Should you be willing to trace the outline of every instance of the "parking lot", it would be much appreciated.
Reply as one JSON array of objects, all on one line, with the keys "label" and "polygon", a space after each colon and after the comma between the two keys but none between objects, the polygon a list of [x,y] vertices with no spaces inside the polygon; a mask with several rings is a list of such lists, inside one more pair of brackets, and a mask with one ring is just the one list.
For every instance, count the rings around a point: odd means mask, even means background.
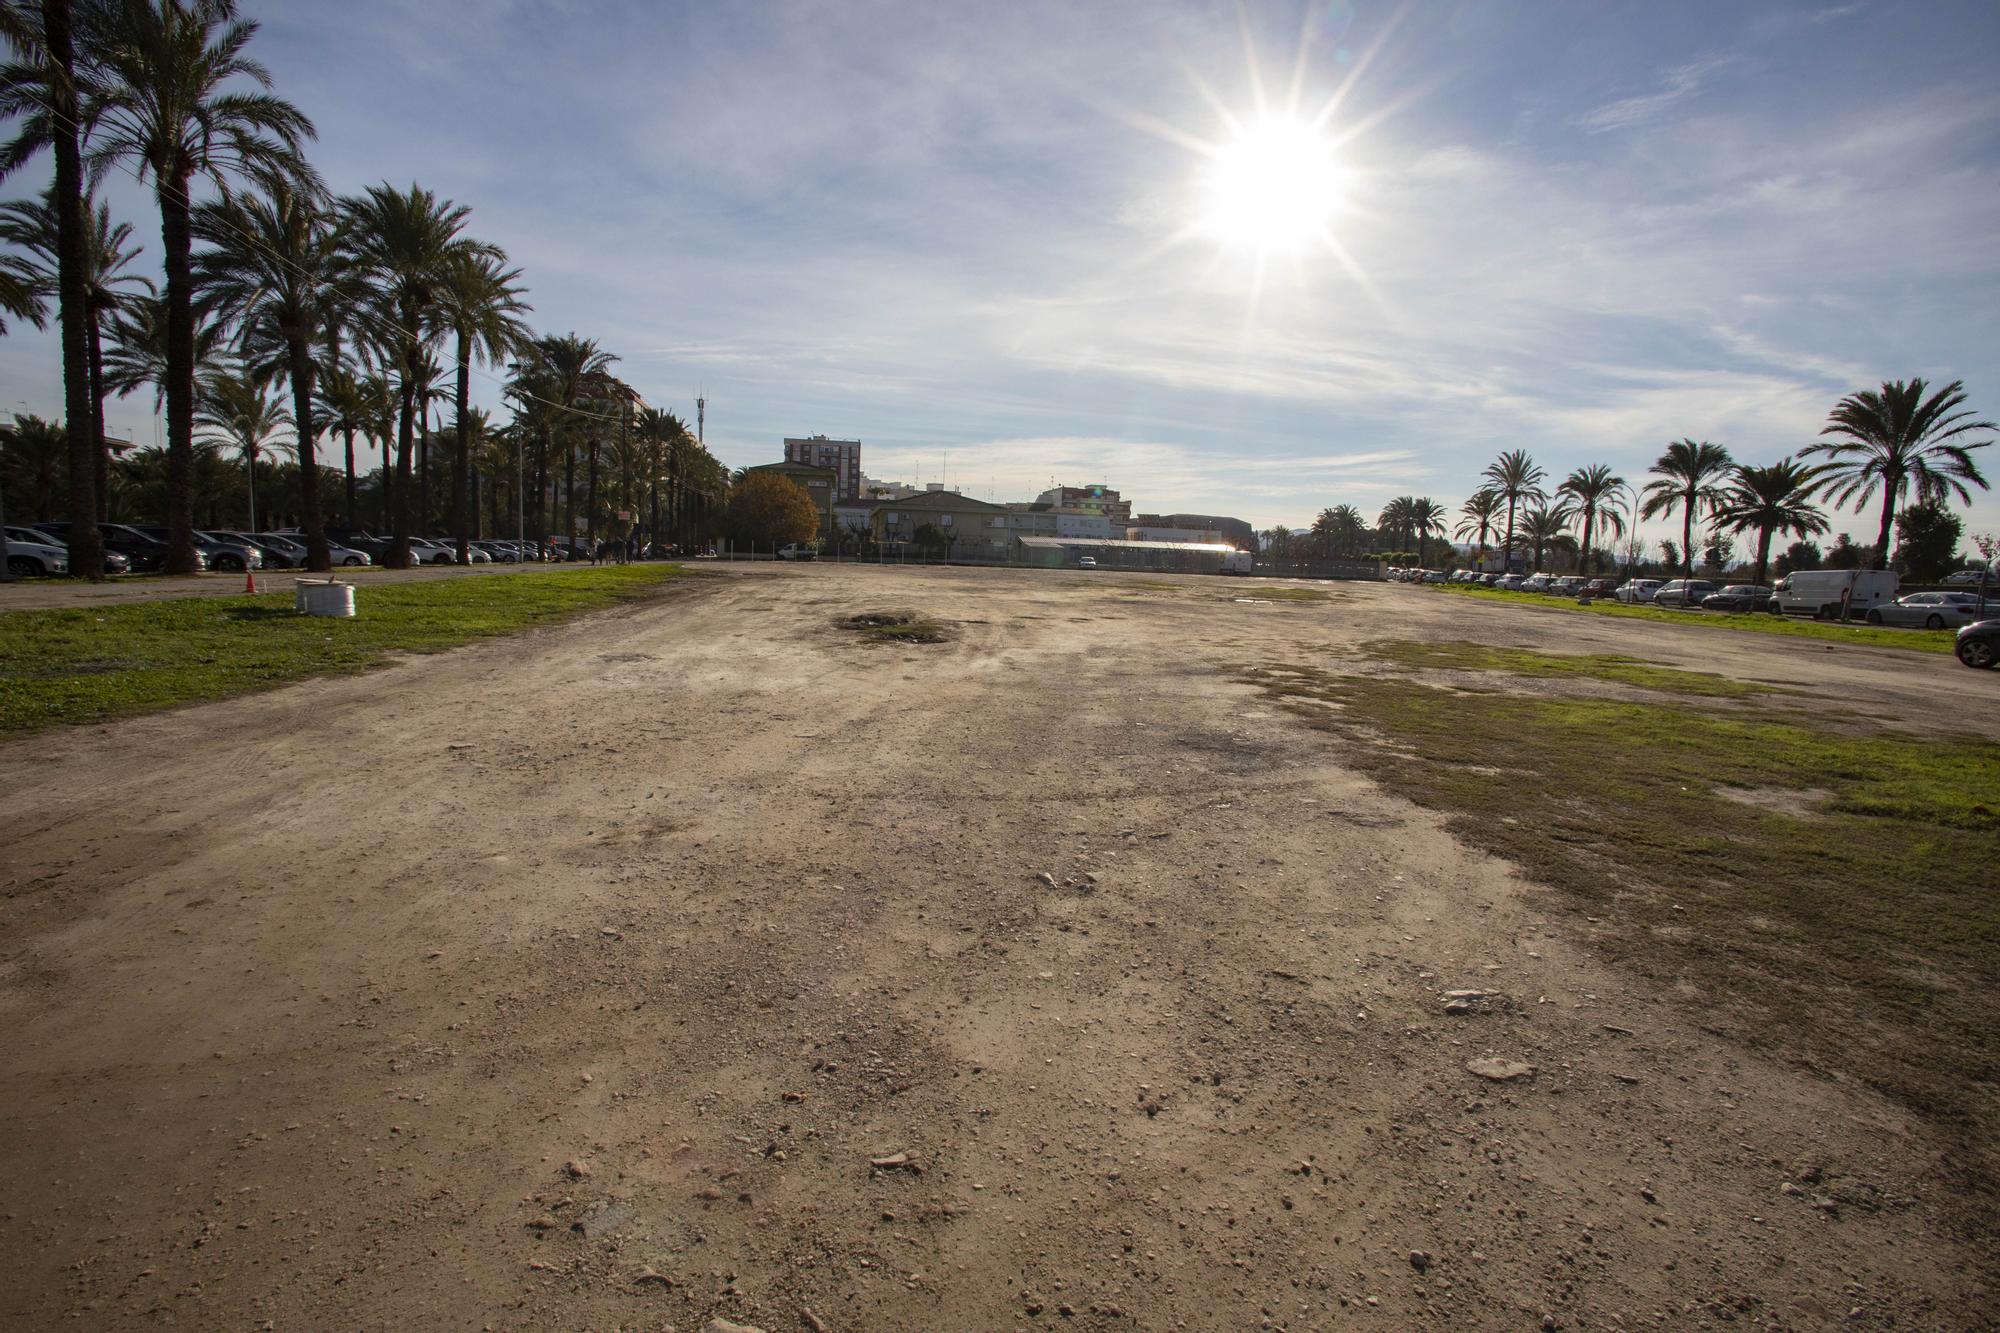
[{"label": "parking lot", "polygon": [[[1975,1329],[1988,1323],[1995,1257],[1967,1226],[1962,1147],[1872,1082],[1878,1035],[1859,1031],[1839,1058],[1786,1046],[1784,1024],[1672,963],[1675,917],[1655,931],[1620,893],[1581,906],[1365,773],[1385,755],[1446,785],[1466,774],[1430,754],[1311,725],[1344,705],[1257,683],[1258,670],[1361,672],[1375,682],[1438,674],[1380,656],[1380,642],[1623,656],[1783,693],[1783,707],[1918,738],[2000,737],[1999,678],[1934,655],[1527,608],[1412,587],[1086,572],[718,563],[640,605],[428,659],[0,747],[11,820],[0,914],[0,1059],[10,1071],[0,1149],[9,1188],[0,1323],[92,1326],[699,1327],[714,1317],[770,1329],[1535,1327],[1696,1326],[1744,1316],[1784,1327]],[[1508,680],[1508,691],[1750,712],[1743,700],[1649,696],[1611,680]],[[1490,702],[1455,680],[1438,697]]]}]

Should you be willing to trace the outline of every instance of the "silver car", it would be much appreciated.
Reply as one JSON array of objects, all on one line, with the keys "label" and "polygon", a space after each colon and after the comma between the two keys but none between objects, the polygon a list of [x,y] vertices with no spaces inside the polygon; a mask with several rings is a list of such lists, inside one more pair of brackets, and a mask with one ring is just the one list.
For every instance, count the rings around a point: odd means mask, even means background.
[{"label": "silver car", "polygon": [[[1955,630],[1979,620],[1979,599],[1976,594],[1952,592],[1918,592],[1870,609],[1867,613],[1868,624]],[[1995,599],[1988,599],[1989,609],[1996,605]]]}]

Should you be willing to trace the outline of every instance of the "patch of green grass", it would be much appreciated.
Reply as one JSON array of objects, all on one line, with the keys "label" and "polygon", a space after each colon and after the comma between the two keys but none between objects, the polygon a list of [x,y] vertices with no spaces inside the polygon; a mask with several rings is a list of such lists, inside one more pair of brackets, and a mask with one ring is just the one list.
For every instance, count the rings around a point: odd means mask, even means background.
[{"label": "patch of green grass", "polygon": [[1506,858],[1598,920],[1592,936],[1615,963],[1699,1004],[1705,1025],[1863,1080],[1924,1114],[1955,1140],[1971,1207],[1988,1220],[2000,1212],[2000,1147],[1990,1133],[2000,1076],[2000,1041],[1991,1022],[1990,998],[2000,986],[2000,895],[1994,892],[1994,851],[2000,830],[2000,747],[1980,741],[1824,730],[1808,719],[1740,705],[1720,714],[1695,703],[1559,698],[1505,692],[1464,694],[1393,675],[1345,675],[1282,666],[1247,674],[1312,725],[1348,737],[1354,762],[1388,789],[1444,814],[1454,836]]},{"label": "patch of green grass", "polygon": [[1377,641],[1364,646],[1372,657],[1407,667],[1449,670],[1474,670],[1553,678],[1594,678],[1658,691],[1708,697],[1737,698],[1779,692],[1776,687],[1731,679],[1723,676],[1654,666],[1634,657],[1615,654],[1560,655],[1466,643],[1444,644],[1401,641]]},{"label": "patch of green grass", "polygon": [[684,572],[678,566],[632,565],[399,584],[359,590],[357,617],[352,620],[298,616],[290,593],[237,597],[197,597],[76,609],[19,611],[0,616],[0,736],[59,724],[91,722],[261,689],[312,676],[365,670],[396,652],[434,652],[645,597]]},{"label": "patch of green grass", "polygon": [[1454,596],[1528,606],[1538,610],[1562,613],[1595,614],[1837,642],[1933,653],[1950,653],[1953,648],[1953,631],[1906,630],[1855,624],[1844,625],[1768,614],[1683,611],[1597,599],[1585,607],[1572,600],[1538,594],[1467,585],[1425,585],[1431,590]]}]

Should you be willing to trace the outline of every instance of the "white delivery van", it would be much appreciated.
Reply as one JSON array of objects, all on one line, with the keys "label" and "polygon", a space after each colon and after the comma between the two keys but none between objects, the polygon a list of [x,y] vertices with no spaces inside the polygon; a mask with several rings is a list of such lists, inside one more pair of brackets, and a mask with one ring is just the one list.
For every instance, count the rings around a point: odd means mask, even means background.
[{"label": "white delivery van", "polygon": [[1223,555],[1220,569],[1220,573],[1246,575],[1251,572],[1253,560],[1251,553],[1243,551],[1233,551]]},{"label": "white delivery van", "polygon": [[1769,609],[1774,613],[1810,615],[1817,619],[1839,619],[1845,600],[1850,618],[1862,619],[1867,609],[1895,600],[1899,591],[1899,576],[1892,570],[1814,570],[1792,572],[1777,582]]}]

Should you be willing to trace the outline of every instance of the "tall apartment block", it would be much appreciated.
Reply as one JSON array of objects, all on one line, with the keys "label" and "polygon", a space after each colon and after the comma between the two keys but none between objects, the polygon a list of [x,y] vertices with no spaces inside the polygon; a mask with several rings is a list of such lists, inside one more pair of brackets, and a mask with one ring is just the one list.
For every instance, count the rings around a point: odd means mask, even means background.
[{"label": "tall apartment block", "polygon": [[857,440],[834,440],[822,435],[803,438],[785,438],[784,443],[785,461],[829,470],[835,474],[835,500],[854,500],[860,496],[863,484],[861,465],[861,442]]}]

